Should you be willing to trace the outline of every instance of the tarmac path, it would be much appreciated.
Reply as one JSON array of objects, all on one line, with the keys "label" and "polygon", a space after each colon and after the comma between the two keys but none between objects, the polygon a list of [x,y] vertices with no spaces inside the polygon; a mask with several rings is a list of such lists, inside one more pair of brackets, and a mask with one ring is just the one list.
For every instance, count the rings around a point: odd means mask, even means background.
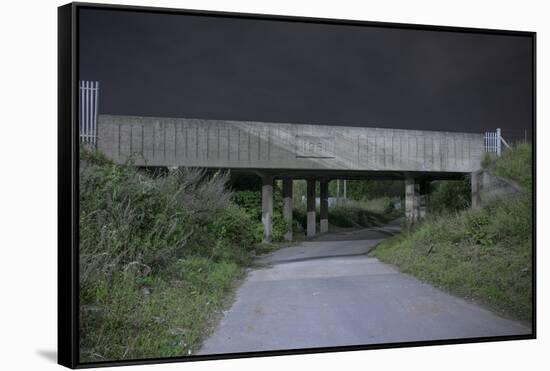
[{"label": "tarmac path", "polygon": [[522,324],[501,317],[472,303],[443,292],[367,255],[370,250],[383,239],[399,232],[399,219],[382,227],[323,235],[312,241],[302,242],[295,246],[284,248],[258,258],[259,268],[251,270],[236,294],[235,301],[216,328],[212,336],[205,341],[198,354],[213,354],[356,345],[508,335],[529,334],[532,330]]}]

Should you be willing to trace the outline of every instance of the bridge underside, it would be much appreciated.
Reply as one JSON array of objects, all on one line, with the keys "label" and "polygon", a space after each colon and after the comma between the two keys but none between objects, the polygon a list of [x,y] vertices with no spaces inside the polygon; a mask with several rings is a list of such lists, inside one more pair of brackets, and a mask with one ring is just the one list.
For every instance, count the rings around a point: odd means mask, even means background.
[{"label": "bridge underside", "polygon": [[326,170],[306,170],[270,169],[228,169],[233,175],[256,175],[261,177],[266,176],[270,176],[276,179],[282,179],[286,178],[297,179],[307,179],[312,178],[333,180],[337,179],[344,180],[362,180],[367,179],[390,180],[402,180],[409,178],[421,179],[430,181],[441,180],[460,180],[471,173],[457,172],[424,172],[402,171],[358,171],[348,170],[344,171]]},{"label": "bridge underside", "polygon": [[[284,237],[288,241],[292,241],[293,237],[292,223],[293,219],[293,180],[306,180],[307,184],[306,200],[307,210],[307,220],[306,237],[310,238],[319,233],[324,233],[328,231],[328,183],[332,180],[364,180],[368,179],[387,180],[403,180],[405,189],[405,215],[409,223],[425,217],[430,207],[430,182],[438,180],[463,180],[471,175],[470,173],[450,172],[446,173],[438,172],[344,171],[335,171],[271,169],[236,169],[208,168],[207,171],[214,172],[219,170],[229,171],[232,177],[247,176],[255,176],[261,178],[262,206],[262,221],[264,228],[264,241],[270,241],[272,234],[273,202],[273,189],[275,180],[281,180],[283,200],[283,216],[287,222],[288,229]],[[316,209],[316,197],[320,199],[320,211],[318,220]],[[319,182],[319,195],[315,193]]]},{"label": "bridge underside", "polygon": [[[307,184],[306,202],[307,208],[307,220],[306,237],[310,238],[319,233],[324,233],[328,231],[328,183],[332,180],[360,180],[368,179],[391,180],[404,180],[405,188],[405,215],[409,223],[425,217],[430,207],[430,182],[437,180],[462,180],[470,175],[466,173],[441,173],[419,172],[358,172],[318,171],[299,171],[273,170],[267,171],[234,169],[230,172],[233,176],[246,175],[255,175],[260,177],[262,181],[262,222],[264,226],[264,241],[270,241],[272,233],[273,199],[274,180],[282,180],[283,208],[283,215],[288,224],[288,229],[285,235],[285,239],[290,242],[293,238],[292,224],[293,218],[292,212],[293,206],[293,180],[306,180]],[[317,229],[316,200],[317,181],[319,183],[320,195],[319,229]]]},{"label": "bridge underside", "polygon": [[[307,222],[306,237],[310,238],[319,233],[324,233],[328,231],[328,183],[333,180],[404,180],[405,194],[405,215],[408,221],[413,222],[426,216],[430,206],[430,182],[440,180],[463,180],[471,176],[471,173],[455,172],[420,172],[398,171],[349,171],[319,170],[256,169],[205,168],[210,174],[219,171],[228,171],[233,179],[242,176],[254,176],[261,179],[262,205],[262,222],[264,226],[264,241],[269,242],[272,236],[273,194],[274,183],[277,179],[282,181],[283,206],[283,215],[289,227],[284,237],[288,241],[292,241],[293,237],[292,225],[293,219],[293,180],[305,180],[307,184],[306,202],[307,208]],[[320,200],[319,224],[317,223],[316,202],[318,196]],[[319,184],[320,194],[316,195],[317,181]]]}]

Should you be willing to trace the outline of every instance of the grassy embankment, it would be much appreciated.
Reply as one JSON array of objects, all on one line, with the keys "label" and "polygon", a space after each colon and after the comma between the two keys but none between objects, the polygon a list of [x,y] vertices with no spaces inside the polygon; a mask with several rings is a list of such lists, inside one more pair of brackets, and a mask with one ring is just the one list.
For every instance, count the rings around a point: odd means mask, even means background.
[{"label": "grassy embankment", "polygon": [[531,319],[532,288],[532,212],[531,190],[532,178],[531,149],[530,145],[523,144],[504,152],[500,159],[484,159],[484,166],[493,174],[513,180],[524,189],[525,194],[516,198],[497,200],[478,209],[469,209],[457,212],[440,213],[429,218],[410,230],[383,242],[374,250],[373,255],[385,262],[393,264],[401,270],[433,285],[463,297],[475,300],[501,313],[516,319],[528,321]]},{"label": "grassy embankment", "polygon": [[[217,314],[224,308],[235,282],[243,275],[243,268],[250,264],[254,255],[266,247],[260,244],[262,227],[255,211],[237,205],[234,194],[227,189],[227,177],[222,174],[211,176],[199,171],[180,171],[162,174],[153,174],[138,170],[134,167],[114,165],[97,154],[82,150],[81,155],[80,192],[80,337],[81,362],[178,356],[192,354],[207,334]],[[276,234],[282,235],[280,223],[274,229]]]}]

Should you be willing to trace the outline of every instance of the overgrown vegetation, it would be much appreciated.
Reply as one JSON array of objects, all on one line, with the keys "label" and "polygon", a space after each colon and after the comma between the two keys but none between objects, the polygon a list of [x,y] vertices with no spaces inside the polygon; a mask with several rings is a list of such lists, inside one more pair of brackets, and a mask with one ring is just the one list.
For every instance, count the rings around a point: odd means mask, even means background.
[{"label": "overgrown vegetation", "polygon": [[195,351],[207,333],[215,314],[221,310],[233,284],[242,274],[244,266],[250,263],[255,249],[261,238],[261,223],[246,201],[243,205],[244,194],[233,195],[226,186],[227,176],[221,173],[209,174],[196,170],[182,170],[160,175],[143,172],[132,166],[115,165],[96,153],[81,150],[80,190],[80,352],[82,362],[178,356],[190,354]]},{"label": "overgrown vegetation", "polygon": [[494,174],[514,181],[525,190],[530,192],[532,187],[532,174],[533,170],[532,165],[532,146],[527,143],[522,143],[514,146],[510,149],[505,150],[499,158],[488,156],[484,158],[483,165],[489,171]]},{"label": "overgrown vegetation", "polygon": [[[347,199],[359,201],[388,198],[394,199],[404,197],[404,180],[399,180],[364,179],[360,180],[346,180],[346,195]],[[344,195],[344,181],[333,179],[328,183],[328,191],[329,197],[338,197],[342,198]],[[294,180],[294,200],[300,200],[306,196],[307,184],[305,180]],[[320,184],[316,181],[316,194],[320,193]]]},{"label": "overgrown vegetation", "polygon": [[[235,191],[233,199],[235,203],[249,214],[253,219],[257,221],[261,220],[261,191],[241,190],[243,191]],[[272,239],[274,242],[278,242],[282,241],[287,229],[287,224],[283,217],[282,210],[283,201],[281,192],[278,187],[274,187],[273,198],[272,234]],[[263,233],[263,227],[261,223],[257,223],[256,230],[256,236],[258,240],[261,240]]]},{"label": "overgrown vegetation", "polygon": [[430,212],[438,214],[463,210],[467,208],[471,205],[471,186],[468,179],[462,179],[464,180],[436,181],[432,182],[430,196]]},{"label": "overgrown vegetation", "polygon": [[[261,203],[260,191],[247,189],[251,185],[245,182],[233,192],[228,188],[228,175],[197,170],[181,170],[159,173],[113,164],[95,152],[81,150],[80,187],[80,360],[84,362],[180,356],[192,354],[208,334],[218,313],[224,308],[234,284],[243,274],[243,268],[251,263],[254,255],[274,247],[262,244]],[[477,299],[496,309],[525,320],[531,316],[531,202],[529,194],[504,202],[495,202],[476,210],[461,210],[468,205],[459,196],[469,192],[466,182],[436,185],[432,197],[432,206],[441,207],[439,215],[381,244],[373,253],[382,260],[397,265],[403,270],[435,285],[467,297]],[[381,224],[400,214],[392,208],[397,196],[368,199],[360,190],[384,194],[372,183],[350,183],[350,193],[363,201],[346,201],[329,209],[329,223],[341,227],[364,227]],[[531,148],[523,145],[505,153],[497,160],[489,158],[484,162],[488,169],[498,175],[511,178],[530,191],[531,183]],[[273,240],[282,240],[287,226],[282,217],[280,189],[274,188]],[[295,226],[306,229],[305,205],[300,203],[294,210]]]},{"label": "overgrown vegetation", "polygon": [[348,201],[330,208],[328,217],[331,224],[340,227],[365,227],[381,225],[398,216],[394,212],[392,199],[386,197],[363,201]]},{"label": "overgrown vegetation", "polygon": [[351,180],[347,182],[347,194],[349,198],[356,200],[370,200],[374,199],[397,198],[404,197],[404,181],[402,180],[367,179],[361,180]]},{"label": "overgrown vegetation", "polygon": [[[402,212],[394,209],[394,201],[388,197],[382,197],[374,199],[362,201],[344,200],[339,204],[329,207],[328,212],[328,219],[331,224],[338,227],[366,227],[380,225],[398,217]],[[300,229],[306,229],[307,225],[307,214],[305,204],[300,204],[294,208],[293,215],[299,225]]]},{"label": "overgrown vegetation", "polygon": [[[412,229],[383,242],[372,253],[382,261],[394,264],[402,270],[436,286],[465,297],[474,299],[500,312],[521,320],[531,320],[532,307],[532,208],[531,195],[527,192],[519,197],[495,200],[479,209],[470,209],[457,212],[453,210],[430,217]],[[498,175],[511,178],[529,190],[532,181],[531,168],[530,146],[523,144],[503,153],[502,157],[485,162],[489,169]]]}]

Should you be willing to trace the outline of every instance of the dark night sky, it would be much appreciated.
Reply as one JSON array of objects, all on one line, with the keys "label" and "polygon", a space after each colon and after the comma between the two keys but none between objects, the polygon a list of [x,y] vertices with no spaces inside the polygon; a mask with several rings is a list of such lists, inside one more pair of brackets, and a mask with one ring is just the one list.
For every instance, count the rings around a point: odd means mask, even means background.
[{"label": "dark night sky", "polygon": [[100,113],[135,115],[328,124],[478,132],[499,127],[511,133],[522,133],[531,126],[532,82],[532,50],[530,37],[428,31],[242,19],[90,9],[82,9],[80,15],[80,78],[100,81]]}]

